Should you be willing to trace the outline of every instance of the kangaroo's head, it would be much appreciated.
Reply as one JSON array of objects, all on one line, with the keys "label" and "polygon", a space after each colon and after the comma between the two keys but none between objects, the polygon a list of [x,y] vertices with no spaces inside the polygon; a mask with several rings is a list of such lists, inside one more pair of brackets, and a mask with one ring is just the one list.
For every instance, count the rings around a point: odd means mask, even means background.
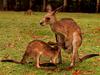
[{"label": "kangaroo's head", "polygon": [[52,8],[51,7],[47,7],[47,13],[42,19],[40,22],[40,25],[45,26],[43,25],[52,24],[56,22],[56,16],[55,15],[57,10],[61,9],[62,7],[62,6],[58,8],[53,11],[52,12]]}]

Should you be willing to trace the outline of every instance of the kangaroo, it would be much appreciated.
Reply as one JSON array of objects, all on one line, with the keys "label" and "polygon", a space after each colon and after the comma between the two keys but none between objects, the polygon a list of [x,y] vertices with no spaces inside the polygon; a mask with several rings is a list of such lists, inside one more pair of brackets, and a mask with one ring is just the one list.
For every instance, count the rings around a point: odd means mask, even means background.
[{"label": "kangaroo", "polygon": [[41,55],[45,56],[50,58],[50,62],[54,64],[56,63],[56,60],[59,54],[59,50],[57,46],[52,47],[48,44],[40,40],[35,40],[29,43],[25,52],[21,61],[19,62],[15,60],[10,59],[12,60],[9,59],[7,60],[8,59],[4,60],[1,60],[1,62],[13,62],[19,64],[25,64],[27,59],[29,58],[27,57],[32,57],[34,59],[35,57],[36,61],[36,67],[39,68],[40,68],[40,59]]},{"label": "kangaroo", "polygon": [[32,10],[30,9],[26,11],[25,14],[28,15],[32,15]]},{"label": "kangaroo", "polygon": [[[70,67],[73,67],[75,65],[75,61],[79,60],[80,62],[79,53],[78,55],[78,50],[82,43],[82,36],[80,27],[79,27],[75,21],[71,18],[62,18],[61,20],[57,20],[56,15],[57,10],[61,9],[63,6],[62,6],[58,8],[53,11],[52,11],[51,7],[48,11],[47,9],[47,13],[40,22],[40,24],[41,26],[50,25],[50,27],[53,32],[54,33],[55,33],[56,40],[58,47],[60,51],[59,58],[58,56],[59,60],[59,63],[62,63],[61,52],[62,47],[66,52],[70,52],[72,53],[71,58],[71,62]],[[85,56],[85,58],[88,58],[88,56]],[[89,56],[91,57],[91,53]],[[92,55],[95,56],[95,55],[96,54]]]}]

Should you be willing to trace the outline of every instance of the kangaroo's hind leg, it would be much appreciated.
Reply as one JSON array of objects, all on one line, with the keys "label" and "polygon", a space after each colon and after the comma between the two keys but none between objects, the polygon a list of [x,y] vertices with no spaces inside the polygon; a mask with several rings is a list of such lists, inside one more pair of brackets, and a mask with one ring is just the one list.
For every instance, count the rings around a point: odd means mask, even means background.
[{"label": "kangaroo's hind leg", "polygon": [[77,60],[80,61],[79,54],[78,55],[78,50],[82,42],[82,38],[81,37],[78,33],[74,33],[73,36],[73,42],[72,43],[73,47],[73,51],[71,59],[71,63],[70,66],[74,66],[75,64],[76,59]]}]

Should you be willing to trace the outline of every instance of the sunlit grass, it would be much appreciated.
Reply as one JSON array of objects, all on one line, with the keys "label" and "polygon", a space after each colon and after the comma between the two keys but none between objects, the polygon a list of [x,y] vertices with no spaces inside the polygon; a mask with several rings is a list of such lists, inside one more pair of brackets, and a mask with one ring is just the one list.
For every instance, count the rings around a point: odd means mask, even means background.
[{"label": "sunlit grass", "polygon": [[[20,61],[28,44],[31,40],[39,39],[45,41],[45,42],[50,41],[55,41],[54,35],[50,29],[50,27],[49,26],[41,27],[39,24],[39,22],[45,13],[35,12],[30,16],[31,15],[25,15],[24,12],[0,12],[0,59],[7,58],[7,57],[10,58]],[[58,70],[54,71],[48,70],[50,71],[43,69],[38,69],[32,64],[28,64],[22,65],[11,63],[1,63],[0,61],[0,75],[72,75],[72,73],[76,70],[80,70],[80,75],[100,75],[100,59],[99,57],[95,57],[91,59],[89,59],[81,63],[77,66],[71,71],[64,70],[60,71]],[[83,33],[83,41],[82,45],[79,50],[80,56],[82,56],[86,54],[93,53],[100,53],[100,14],[90,14],[84,13],[86,14],[80,13],[58,13],[57,16],[58,19],[67,17],[69,18],[73,18],[81,28]],[[63,64],[62,64],[57,67],[62,68],[67,67],[70,63],[70,59],[68,54],[63,51],[62,50]],[[45,58],[44,58],[45,60],[47,59]]]}]

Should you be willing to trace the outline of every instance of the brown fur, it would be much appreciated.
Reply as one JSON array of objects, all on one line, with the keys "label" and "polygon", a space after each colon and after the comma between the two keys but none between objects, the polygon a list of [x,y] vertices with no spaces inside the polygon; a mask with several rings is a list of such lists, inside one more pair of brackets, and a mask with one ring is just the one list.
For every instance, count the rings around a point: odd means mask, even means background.
[{"label": "brown fur", "polygon": [[9,59],[7,60],[8,59],[4,60],[1,60],[1,62],[12,62],[20,64],[23,64],[27,62],[25,61],[29,58],[27,57],[32,57],[34,59],[35,57],[36,61],[36,64],[37,68],[40,68],[40,65],[39,64],[41,55],[48,57],[52,60],[50,61],[55,64],[56,62],[56,58],[58,57],[59,53],[58,47],[56,46],[52,47],[50,46],[46,43],[42,41],[38,40],[35,40],[29,43],[25,52],[21,61],[19,62],[15,60],[10,59],[12,60]]},{"label": "brown fur", "polygon": [[[75,65],[75,61],[77,60],[81,60],[79,59],[78,50],[81,45],[82,41],[81,29],[80,28],[75,21],[71,18],[64,18],[58,21],[55,14],[57,13],[55,12],[61,8],[60,6],[58,9],[57,7],[57,9],[53,11],[51,10],[52,11],[49,10],[48,12],[43,18],[40,22],[40,25],[44,26],[45,25],[49,24],[51,28],[51,30],[55,33],[56,39],[57,44],[59,49],[61,50],[61,48],[64,48],[66,52],[71,52],[72,53],[71,58],[71,62],[70,66],[74,66]],[[59,59],[59,63],[63,62],[62,61],[61,56],[61,52],[60,50]]]}]

